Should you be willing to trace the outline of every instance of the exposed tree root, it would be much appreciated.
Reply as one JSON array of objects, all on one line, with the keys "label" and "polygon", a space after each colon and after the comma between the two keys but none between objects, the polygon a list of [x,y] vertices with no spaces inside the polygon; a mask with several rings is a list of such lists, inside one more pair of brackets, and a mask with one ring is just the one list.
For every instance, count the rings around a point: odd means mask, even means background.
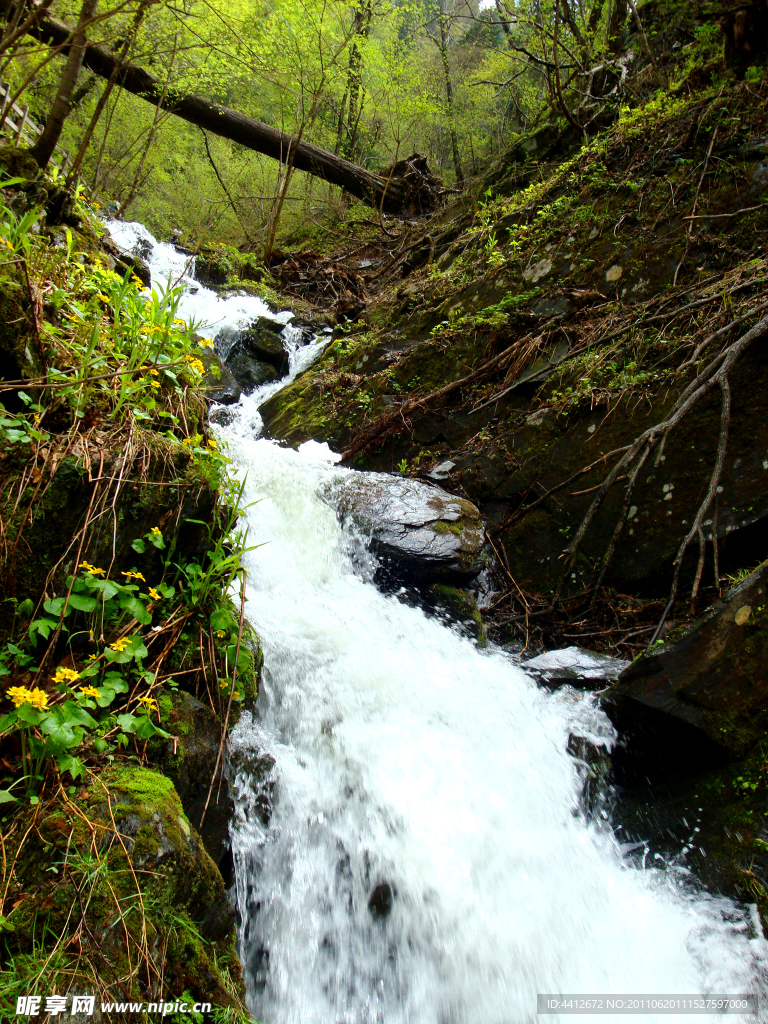
[{"label": "exposed tree root", "polygon": [[[572,542],[564,553],[566,559],[565,568],[552,600],[553,605],[559,603],[563,585],[575,562],[579,548],[597,512],[613,484],[622,476],[629,475],[626,499],[618,522],[603,559],[597,586],[601,584],[615,549],[618,538],[626,521],[628,503],[639,472],[651,451],[659,444],[659,451],[670,433],[703,397],[718,385],[722,393],[721,427],[717,454],[707,493],[700,505],[692,525],[681,544],[674,561],[675,569],[670,597],[652,638],[651,643],[658,637],[676,597],[683,557],[694,536],[700,535],[700,544],[703,544],[703,521],[715,498],[726,452],[730,417],[730,390],[728,376],[735,363],[752,343],[768,334],[768,315],[736,341],[721,351],[685,389],[666,419],[645,430],[629,447],[604,480],[583,519]],[[702,572],[697,571],[693,595],[695,599]],[[718,542],[713,533],[713,544]]]}]

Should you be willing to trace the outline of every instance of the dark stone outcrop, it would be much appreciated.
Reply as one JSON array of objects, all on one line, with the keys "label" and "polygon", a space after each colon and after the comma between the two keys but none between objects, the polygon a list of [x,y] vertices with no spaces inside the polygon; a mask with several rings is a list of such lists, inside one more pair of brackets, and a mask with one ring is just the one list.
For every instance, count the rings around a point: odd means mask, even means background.
[{"label": "dark stone outcrop", "polygon": [[604,699],[606,710],[619,727],[631,727],[632,718],[640,713],[640,706],[693,727],[721,746],[738,755],[746,752],[764,730],[768,715],[768,603],[768,561],[731,589],[725,597],[692,623],[681,635],[640,658],[624,671]]},{"label": "dark stone outcrop", "polygon": [[245,393],[249,394],[261,385],[280,378],[288,372],[289,367],[288,354],[281,334],[283,325],[266,317],[260,317],[245,330],[222,329],[217,336],[215,342],[217,354]]},{"label": "dark stone outcrop", "polygon": [[124,274],[128,271],[136,275],[145,287],[151,288],[151,272],[146,262],[139,256],[121,249],[107,233],[101,238],[101,247],[115,262],[117,272]]},{"label": "dark stone outcrop", "polygon": [[468,500],[446,493],[437,487],[407,478],[375,473],[363,473],[334,478],[325,490],[325,496],[343,518],[351,520],[360,531],[371,538],[371,549],[380,561],[384,574],[392,579],[423,583],[436,582],[465,583],[477,576],[484,566],[484,528],[478,509]]},{"label": "dark stone outcrop", "polygon": [[382,919],[387,917],[390,913],[393,907],[395,892],[390,883],[385,881],[377,884],[372,891],[368,901],[368,907],[370,912],[374,918]]},{"label": "dark stone outcrop", "polygon": [[238,344],[255,358],[274,366],[281,376],[287,374],[289,367],[288,355],[282,335],[283,325],[266,317],[259,317],[239,337]]},{"label": "dark stone outcrop", "polygon": [[198,354],[205,368],[205,372],[201,382],[208,397],[219,404],[228,405],[236,404],[242,394],[242,390],[234,374],[229,367],[224,364],[216,353],[211,348],[202,348]]}]

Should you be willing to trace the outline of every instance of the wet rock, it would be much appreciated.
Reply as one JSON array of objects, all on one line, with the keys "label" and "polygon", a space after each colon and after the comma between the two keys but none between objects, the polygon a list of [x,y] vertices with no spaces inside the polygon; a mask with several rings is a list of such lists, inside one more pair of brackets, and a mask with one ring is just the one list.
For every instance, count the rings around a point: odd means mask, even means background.
[{"label": "wet rock", "polygon": [[205,389],[206,395],[214,401],[223,405],[236,404],[242,394],[242,390],[233,372],[221,360],[217,353],[210,348],[202,347],[195,354],[203,363],[205,371],[201,382]]},{"label": "wet rock", "polygon": [[272,365],[254,358],[249,352],[236,343],[227,357],[225,364],[245,394],[249,394],[261,385],[279,379],[280,374]]},{"label": "wet rock", "polygon": [[443,613],[445,617],[459,625],[462,631],[477,641],[479,646],[486,647],[487,639],[480,611],[473,595],[467,590],[440,583],[434,583],[428,588],[428,597],[431,604]]},{"label": "wet rock", "polygon": [[254,358],[274,366],[281,376],[288,374],[289,364],[288,355],[282,335],[283,325],[266,317],[260,317],[244,331],[240,335],[237,343]]},{"label": "wet rock", "polygon": [[624,671],[605,698],[606,710],[620,729],[631,719],[639,705],[699,730],[716,743],[736,754],[742,754],[763,734],[768,717],[768,562],[764,562],[758,569],[729,591],[725,597],[687,627],[682,634],[640,658]]},{"label": "wet rock", "polygon": [[430,479],[438,482],[448,478],[456,465],[453,461],[448,460],[441,463],[434,468],[427,474]]},{"label": "wet rock", "polygon": [[578,688],[593,690],[600,689],[611,683],[615,682],[619,675],[630,663],[625,660],[588,652],[576,646],[547,652],[523,663],[521,667],[544,685],[553,688],[568,684]]},{"label": "wet rock", "polygon": [[478,575],[485,563],[483,551],[484,529],[478,509],[468,500],[447,493],[435,486],[406,478],[376,473],[356,473],[332,480],[325,490],[325,496],[343,518],[351,520],[360,531],[371,538],[371,549],[380,561],[385,575],[391,578],[424,583],[440,581],[457,584],[466,583]]},{"label": "wet rock", "polygon": [[100,243],[103,250],[114,259],[116,266],[116,272],[123,274],[130,272],[138,278],[146,288],[151,288],[151,272],[146,262],[139,256],[121,249],[107,233],[102,238]]},{"label": "wet rock", "polygon": [[164,771],[173,781],[184,811],[192,825],[200,829],[200,836],[209,854],[217,865],[222,861],[229,847],[228,825],[233,808],[228,782],[220,763],[202,826],[200,824],[214,772],[221,735],[220,722],[210,708],[188,693],[179,691],[172,696],[173,705],[163,726],[176,737],[169,742],[164,761]]},{"label": "wet rock", "polygon": [[[224,285],[234,273],[234,268],[226,254],[214,249],[205,249],[195,256],[193,276],[199,282],[204,285]],[[187,248],[177,244],[176,248],[185,252],[192,252]]]},{"label": "wet rock", "polygon": [[395,891],[389,882],[384,881],[376,885],[372,891],[368,901],[368,907],[370,912],[374,918],[383,919],[389,915],[393,906]]},{"label": "wet rock", "polygon": [[289,370],[288,356],[282,335],[283,325],[266,317],[260,317],[248,329],[239,331],[229,328],[221,330],[214,341],[216,351],[245,393],[249,394],[258,387],[284,376]]}]

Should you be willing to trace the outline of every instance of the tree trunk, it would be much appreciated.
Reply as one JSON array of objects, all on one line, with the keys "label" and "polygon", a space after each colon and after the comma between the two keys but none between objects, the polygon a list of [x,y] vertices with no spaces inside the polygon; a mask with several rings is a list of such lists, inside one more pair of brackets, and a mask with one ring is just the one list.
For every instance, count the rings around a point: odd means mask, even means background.
[{"label": "tree trunk", "polygon": [[453,90],[447,51],[447,39],[444,21],[441,14],[440,21],[440,42],[438,46],[440,52],[446,88],[446,103],[449,122],[449,130],[457,188],[462,188],[464,180],[464,175],[460,160],[457,135],[455,125],[453,99]]},{"label": "tree trunk", "polygon": [[[74,181],[79,171],[95,130],[114,86],[122,62],[127,55],[138,32],[147,10],[153,0],[142,0],[135,14],[128,36],[118,50],[116,64],[98,101],[92,115],[68,178],[68,183]],[[98,76],[93,75],[90,81],[95,82]]]},{"label": "tree trunk", "polygon": [[[399,212],[412,204],[427,210],[435,204],[435,187],[421,192],[396,178],[388,179],[369,171],[322,148],[295,138],[269,125],[193,94],[164,93],[162,83],[143,68],[126,63],[117,73],[116,84],[126,91],[157,105],[196,126],[278,160],[288,152],[293,153],[293,167],[337,185],[371,205],[389,212]],[[118,58],[103,46],[86,45],[83,66],[109,80]],[[47,17],[31,33],[37,38],[54,45],[66,44],[72,32],[63,22]]]},{"label": "tree trunk", "polygon": [[32,154],[41,168],[46,168],[60,137],[66,117],[69,112],[72,98],[82,64],[87,42],[85,28],[94,16],[98,0],[83,0],[77,28],[72,35],[67,61],[61,76],[57,93],[47,119],[45,127],[37,143],[32,150]]}]

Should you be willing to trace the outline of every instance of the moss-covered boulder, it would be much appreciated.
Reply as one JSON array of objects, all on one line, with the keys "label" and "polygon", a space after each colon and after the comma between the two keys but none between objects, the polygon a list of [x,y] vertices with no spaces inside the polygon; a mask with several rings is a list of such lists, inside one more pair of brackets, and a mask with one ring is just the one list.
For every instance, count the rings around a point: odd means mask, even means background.
[{"label": "moss-covered boulder", "polygon": [[481,615],[474,597],[468,590],[454,587],[441,583],[434,583],[428,589],[428,601],[449,621],[458,625],[462,632],[476,640],[479,647],[485,647],[487,643],[487,638]]},{"label": "moss-covered boulder", "polygon": [[97,987],[107,999],[159,1000],[179,997],[185,992],[218,1008],[242,1007],[242,987],[235,949],[234,915],[220,874],[186,815],[170,778],[126,760],[105,770],[70,801],[44,802],[35,813],[34,830],[16,829],[8,837],[14,851],[22,836],[17,871],[9,881],[13,907],[4,936],[6,950],[17,966],[20,983],[34,992],[40,963],[51,963],[58,973],[57,990],[63,993]]}]

